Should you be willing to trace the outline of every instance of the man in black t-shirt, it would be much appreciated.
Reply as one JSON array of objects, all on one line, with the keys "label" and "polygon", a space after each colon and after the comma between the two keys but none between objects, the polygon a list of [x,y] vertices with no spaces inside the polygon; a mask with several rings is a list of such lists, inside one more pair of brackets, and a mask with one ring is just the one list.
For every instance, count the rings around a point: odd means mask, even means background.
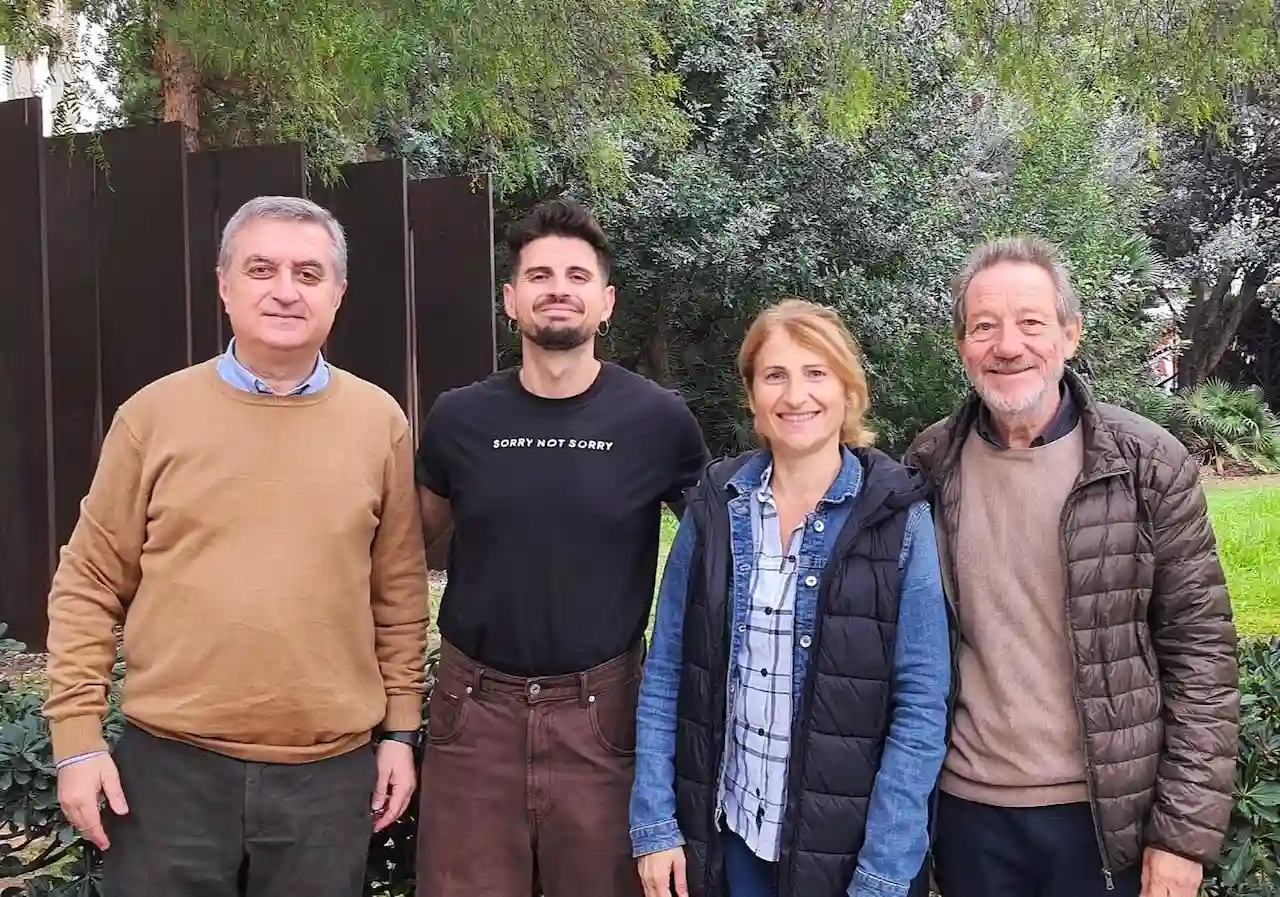
[{"label": "man in black t-shirt", "polygon": [[696,482],[708,457],[699,427],[681,397],[636,374],[595,358],[594,336],[606,333],[614,304],[609,243],[589,213],[571,202],[543,204],[509,233],[513,275],[504,288],[505,311],[522,338],[522,366],[439,396],[424,424],[416,464],[428,545],[452,528],[446,589],[439,615],[443,651],[433,693],[422,777],[417,886],[422,897],[531,897],[637,897],[643,892],[630,847],[627,811],[634,769],[636,705],[645,632],[653,598],[662,502],[680,510],[683,492]]}]

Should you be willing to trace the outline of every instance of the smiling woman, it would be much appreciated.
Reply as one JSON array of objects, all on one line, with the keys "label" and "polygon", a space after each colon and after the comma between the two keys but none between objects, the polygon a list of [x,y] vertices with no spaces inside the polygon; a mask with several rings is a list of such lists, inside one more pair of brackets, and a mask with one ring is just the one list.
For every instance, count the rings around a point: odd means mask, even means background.
[{"label": "smiling woman", "polygon": [[838,443],[854,446],[870,445],[875,435],[863,425],[869,404],[869,390],[856,343],[834,311],[803,300],[788,299],[762,312],[748,331],[739,353],[738,365],[754,418],[757,435],[775,450],[793,448],[802,451]]},{"label": "smiling woman", "polygon": [[919,474],[869,446],[874,436],[864,425],[869,392],[856,344],[834,310],[793,298],[764,311],[749,329],[739,356],[739,369],[763,448],[711,464],[691,494],[663,572],[650,651],[641,683],[630,833],[647,894],[683,893],[688,885],[709,897],[800,897],[923,892],[929,797],[944,755],[948,679],[948,630],[926,484]]}]

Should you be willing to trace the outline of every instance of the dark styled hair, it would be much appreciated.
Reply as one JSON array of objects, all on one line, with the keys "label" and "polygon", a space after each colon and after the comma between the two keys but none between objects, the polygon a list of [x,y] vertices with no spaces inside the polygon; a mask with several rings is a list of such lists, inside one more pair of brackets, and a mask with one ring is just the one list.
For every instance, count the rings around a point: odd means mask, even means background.
[{"label": "dark styled hair", "polygon": [[507,234],[507,245],[509,250],[512,276],[519,270],[521,252],[526,245],[542,237],[557,236],[582,239],[594,248],[596,252],[603,279],[608,283],[613,261],[612,248],[607,237],[591,213],[578,203],[567,199],[557,199],[538,204],[527,216],[510,227]]}]

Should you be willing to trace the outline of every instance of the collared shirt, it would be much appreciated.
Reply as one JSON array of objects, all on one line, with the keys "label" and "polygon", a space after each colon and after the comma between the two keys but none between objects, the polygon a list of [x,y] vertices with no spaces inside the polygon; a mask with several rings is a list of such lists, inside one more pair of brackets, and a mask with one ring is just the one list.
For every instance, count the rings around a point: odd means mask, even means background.
[{"label": "collared shirt", "polygon": [[785,551],[772,489],[770,464],[763,475],[761,485],[753,494],[751,512],[757,550],[754,558],[745,636],[735,659],[737,682],[726,756],[724,806],[726,823],[756,855],[773,862],[779,857],[786,793],[792,722],[794,632],[798,555],[806,521],[802,520],[787,536]]},{"label": "collared shirt", "polygon": [[[231,338],[227,350],[218,358],[217,369],[222,379],[235,387],[245,391],[268,395],[275,395],[274,391],[263,381],[241,364],[235,355],[235,339]],[[292,396],[318,392],[328,385],[330,378],[329,366],[321,353],[314,368],[308,378],[287,394]]]},{"label": "collared shirt", "polygon": [[[1079,412],[1065,380],[1059,383],[1060,402],[1054,417],[1041,435],[1031,442],[1031,447],[1041,446],[1055,441],[1072,432],[1079,422]],[[985,403],[980,403],[975,428],[980,437],[996,448],[1004,449],[1008,447],[996,428],[990,412]]]}]

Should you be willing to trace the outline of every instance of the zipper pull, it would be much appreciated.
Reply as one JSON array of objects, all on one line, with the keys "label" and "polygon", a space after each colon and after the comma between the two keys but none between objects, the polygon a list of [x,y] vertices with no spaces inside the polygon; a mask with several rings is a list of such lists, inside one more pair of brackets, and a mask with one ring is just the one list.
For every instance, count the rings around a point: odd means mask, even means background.
[{"label": "zipper pull", "polygon": [[1106,890],[1110,892],[1114,890],[1114,883],[1112,874],[1109,870],[1104,868],[1103,873],[1105,881]]}]

